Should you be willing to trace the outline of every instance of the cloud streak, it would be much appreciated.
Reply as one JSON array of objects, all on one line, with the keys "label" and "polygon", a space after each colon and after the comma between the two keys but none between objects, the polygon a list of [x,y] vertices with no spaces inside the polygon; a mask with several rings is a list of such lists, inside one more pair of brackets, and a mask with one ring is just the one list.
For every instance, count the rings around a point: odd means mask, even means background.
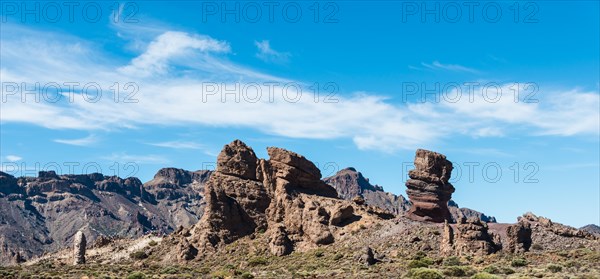
[{"label": "cloud streak", "polygon": [[70,145],[77,146],[88,146],[93,144],[97,142],[97,139],[95,135],[90,135],[88,136],[83,138],[73,139],[55,139],[54,142]]},{"label": "cloud streak", "polygon": [[[255,129],[265,134],[293,138],[318,139],[351,139],[359,149],[392,152],[401,149],[410,149],[460,134],[476,137],[497,137],[512,133],[526,131],[529,135],[550,136],[599,135],[598,116],[599,96],[596,92],[568,91],[545,92],[539,103],[516,102],[511,98],[502,98],[499,102],[491,103],[479,95],[471,101],[466,96],[457,102],[395,104],[381,96],[357,92],[336,95],[336,102],[317,101],[306,89],[300,96],[285,86],[289,82],[302,87],[304,82],[268,75],[228,61],[224,55],[232,51],[229,44],[206,36],[168,30],[153,38],[142,52],[125,65],[82,40],[58,34],[25,30],[31,45],[48,46],[39,54],[39,48],[24,47],[21,43],[23,36],[3,36],[2,69],[3,81],[28,82],[71,81],[89,81],[92,71],[95,82],[108,89],[117,81],[135,81],[139,86],[138,103],[115,102],[110,92],[97,102],[88,102],[78,93],[71,102],[21,102],[19,96],[7,96],[8,102],[2,104],[2,122],[28,123],[54,129],[70,129],[88,131],[130,129],[147,125],[231,127]],[[442,70],[472,72],[476,70],[457,65],[445,65],[436,61],[428,66]],[[153,145],[172,148],[201,148],[185,142],[172,141],[155,143]],[[81,139],[61,139],[55,141],[66,144],[83,145],[91,143],[92,137]],[[138,161],[161,161],[156,158],[132,158]],[[32,65],[32,57],[38,58],[34,68],[20,65]],[[207,84],[215,85],[209,91]]]},{"label": "cloud streak", "polygon": [[270,63],[276,63],[281,64],[289,62],[290,54],[286,52],[280,52],[273,49],[270,44],[270,40],[264,40],[260,41],[255,41],[254,43],[258,50],[256,57],[265,62]]},{"label": "cloud streak", "polygon": [[457,64],[443,64],[438,61],[435,61],[431,63],[430,64],[422,62],[421,65],[426,68],[432,70],[442,70],[456,72],[463,72],[477,74],[482,73],[478,70]]}]

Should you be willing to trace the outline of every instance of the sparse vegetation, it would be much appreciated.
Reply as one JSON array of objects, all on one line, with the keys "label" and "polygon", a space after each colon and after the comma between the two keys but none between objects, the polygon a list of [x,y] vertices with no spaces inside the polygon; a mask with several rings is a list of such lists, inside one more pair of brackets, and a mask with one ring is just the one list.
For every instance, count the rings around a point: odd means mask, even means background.
[{"label": "sparse vegetation", "polygon": [[410,278],[417,279],[443,279],[444,277],[442,273],[437,270],[433,269],[425,268],[414,268],[409,271],[408,275]]},{"label": "sparse vegetation", "polygon": [[253,257],[255,258],[251,258],[248,262],[248,265],[251,266],[266,265],[268,264],[268,260],[266,258],[262,257]]},{"label": "sparse vegetation", "polygon": [[554,264],[551,264],[547,266],[547,269],[551,272],[555,273],[563,271],[562,270],[562,266]]},{"label": "sparse vegetation", "polygon": [[480,272],[482,273],[478,273],[471,277],[473,279],[500,279],[501,277],[484,272]]},{"label": "sparse vegetation", "polygon": [[528,265],[528,263],[526,259],[522,258],[516,258],[511,261],[511,266],[514,267],[523,267]]},{"label": "sparse vegetation", "polygon": [[125,278],[130,279],[142,279],[146,278],[146,275],[144,273],[138,272],[134,272],[130,274]]},{"label": "sparse vegetation", "polygon": [[147,244],[151,247],[157,246],[158,244],[159,243],[153,240],[151,241]]},{"label": "sparse vegetation", "polygon": [[458,257],[452,256],[451,257],[445,258],[443,262],[444,265],[447,266],[456,266],[461,265],[460,259]]},{"label": "sparse vegetation", "polygon": [[130,258],[133,259],[137,260],[146,259],[148,256],[145,252],[140,250],[141,251],[136,251],[129,254]]},{"label": "sparse vegetation", "polygon": [[412,260],[408,263],[408,268],[415,268],[428,267],[433,264],[433,260],[429,258],[426,257],[424,258]]},{"label": "sparse vegetation", "polygon": [[474,272],[470,267],[462,266],[448,266],[450,267],[446,267],[443,271],[443,274],[446,276],[457,277],[461,277],[470,276],[474,274]]}]

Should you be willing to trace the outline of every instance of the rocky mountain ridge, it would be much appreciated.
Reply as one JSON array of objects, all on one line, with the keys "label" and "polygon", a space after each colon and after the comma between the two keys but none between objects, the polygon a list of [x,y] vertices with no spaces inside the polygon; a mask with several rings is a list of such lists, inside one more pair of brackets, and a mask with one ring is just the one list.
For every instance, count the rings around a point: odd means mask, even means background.
[{"label": "rocky mountain ridge", "polygon": [[0,171],[0,252],[0,263],[5,264],[21,262],[44,253],[58,250],[72,243],[76,232],[81,229],[88,237],[88,243],[93,243],[99,235],[110,238],[119,237],[138,237],[148,232],[168,233],[180,226],[191,226],[198,221],[204,210],[204,202],[202,197],[203,185],[211,172],[207,171],[190,172],[178,169],[166,168],[159,171],[152,180],[143,185],[139,179],[132,177],[123,179],[115,176],[107,176],[97,173],[85,175],[58,175],[52,171],[41,171],[37,177],[16,177]]}]

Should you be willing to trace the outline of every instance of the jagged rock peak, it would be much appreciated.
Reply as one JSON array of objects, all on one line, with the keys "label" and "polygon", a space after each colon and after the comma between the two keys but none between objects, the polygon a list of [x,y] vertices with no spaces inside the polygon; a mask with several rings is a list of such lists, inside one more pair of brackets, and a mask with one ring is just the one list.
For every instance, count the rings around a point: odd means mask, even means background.
[{"label": "jagged rock peak", "polygon": [[232,142],[224,146],[217,158],[217,166],[216,171],[224,174],[236,176],[243,178],[256,180],[256,169],[258,161],[256,156],[253,150],[241,141],[236,139]]},{"label": "jagged rock peak", "polygon": [[321,173],[319,169],[310,161],[303,156],[294,152],[282,148],[274,147],[268,147],[267,149],[270,161],[274,161],[286,164],[290,166],[295,167],[307,173],[312,175],[318,179],[322,178],[321,177]]}]

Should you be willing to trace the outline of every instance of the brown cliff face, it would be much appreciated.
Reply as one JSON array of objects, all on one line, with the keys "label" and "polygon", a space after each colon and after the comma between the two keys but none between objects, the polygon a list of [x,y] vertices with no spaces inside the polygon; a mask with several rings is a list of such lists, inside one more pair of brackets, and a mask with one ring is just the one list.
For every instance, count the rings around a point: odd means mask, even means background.
[{"label": "brown cliff face", "polygon": [[416,155],[414,163],[416,168],[409,171],[409,175],[410,179],[406,182],[408,196],[412,205],[406,216],[412,219],[420,221],[443,222],[452,218],[447,205],[455,188],[448,182],[453,168],[451,162],[447,160],[444,155],[426,150],[418,149]]},{"label": "brown cliff face", "polygon": [[352,222],[356,219],[354,206],[351,202],[338,199],[336,190],[321,180],[321,174],[318,168],[303,156],[284,149],[272,147],[268,148],[269,160],[258,159],[252,149],[237,139],[224,147],[218,158],[217,170],[211,176],[205,187],[206,209],[201,220],[192,230],[190,239],[200,252],[215,251],[220,246],[257,232],[264,232],[268,239],[269,250],[275,255],[283,255],[291,253],[297,246],[312,246],[329,244],[335,241],[333,230]]}]

